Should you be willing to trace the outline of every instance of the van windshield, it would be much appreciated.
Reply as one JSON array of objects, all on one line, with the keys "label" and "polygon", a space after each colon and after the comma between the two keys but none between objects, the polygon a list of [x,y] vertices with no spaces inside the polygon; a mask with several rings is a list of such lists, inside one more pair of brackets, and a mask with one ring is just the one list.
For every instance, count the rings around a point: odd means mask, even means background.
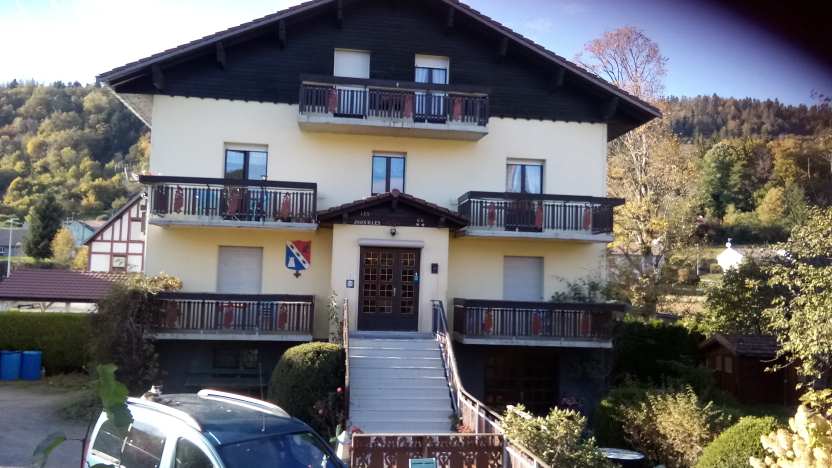
[{"label": "van windshield", "polygon": [[333,461],[331,453],[321,441],[314,434],[307,432],[301,432],[257,439],[221,446],[220,451],[221,457],[228,468],[268,468],[272,467],[291,468],[338,468],[341,466]]}]

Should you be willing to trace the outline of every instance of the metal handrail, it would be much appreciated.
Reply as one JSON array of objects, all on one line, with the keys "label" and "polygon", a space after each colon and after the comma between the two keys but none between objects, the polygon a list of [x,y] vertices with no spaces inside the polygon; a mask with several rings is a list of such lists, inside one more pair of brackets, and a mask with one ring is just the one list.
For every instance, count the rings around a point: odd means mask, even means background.
[{"label": "metal handrail", "polygon": [[485,432],[499,434],[503,436],[505,444],[504,461],[504,466],[511,466],[512,461],[518,461],[523,467],[542,468],[552,468],[524,447],[509,440],[505,435],[501,425],[502,417],[485,404],[465,390],[458,373],[456,359],[454,354],[443,304],[442,300],[432,300],[434,317],[433,324],[433,331],[436,339],[440,346],[442,356],[451,395],[454,413],[464,422],[465,413],[462,408],[463,404],[473,410],[476,417],[473,429],[478,433]]},{"label": "metal handrail", "polygon": [[344,396],[344,403],[345,423],[349,422],[349,392],[350,388],[349,369],[350,360],[349,355],[349,305],[348,298],[345,298],[343,302],[342,315],[343,313],[342,326],[342,344],[344,349],[345,363]]}]

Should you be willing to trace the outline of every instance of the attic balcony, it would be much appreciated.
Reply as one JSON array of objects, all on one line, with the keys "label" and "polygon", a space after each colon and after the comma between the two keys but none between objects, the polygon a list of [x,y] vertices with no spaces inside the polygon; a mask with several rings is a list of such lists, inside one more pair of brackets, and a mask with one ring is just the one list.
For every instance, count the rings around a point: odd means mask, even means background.
[{"label": "attic balcony", "polygon": [[453,335],[456,340],[464,344],[483,345],[586,348],[612,348],[612,329],[617,314],[626,310],[623,304],[531,302],[492,300],[458,299],[454,299]]},{"label": "attic balcony", "polygon": [[458,212],[469,219],[469,224],[463,229],[457,232],[458,236],[510,238],[555,239],[610,243],[613,239],[613,208],[624,203],[624,199],[584,196],[473,191],[463,194],[458,200]]},{"label": "attic balcony", "polygon": [[316,212],[317,187],[315,183],[262,180],[250,180],[142,175],[139,180],[149,187],[150,203],[150,224],[168,227],[218,227],[313,230],[317,229]]},{"label": "attic balcony", "polygon": [[159,340],[226,340],[249,341],[284,341],[303,342],[312,340],[314,317],[314,297],[306,295],[258,295],[203,293],[177,293],[160,293],[157,297],[160,305],[157,315],[154,319],[154,337]]},{"label": "attic balcony", "polygon": [[489,104],[488,94],[481,88],[461,86],[380,80],[304,75],[300,88],[298,123],[301,129],[308,131],[447,139],[476,141],[488,134]]}]

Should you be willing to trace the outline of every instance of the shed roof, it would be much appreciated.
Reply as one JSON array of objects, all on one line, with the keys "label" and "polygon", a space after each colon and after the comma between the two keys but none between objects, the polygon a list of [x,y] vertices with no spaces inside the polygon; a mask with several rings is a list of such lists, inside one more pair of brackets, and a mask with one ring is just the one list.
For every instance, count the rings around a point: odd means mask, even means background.
[{"label": "shed roof", "polygon": [[56,269],[23,268],[12,271],[11,275],[0,282],[0,300],[22,300],[60,302],[97,302],[108,294],[116,282],[124,281],[131,275],[124,273],[113,273],[91,272]]},{"label": "shed roof", "polygon": [[775,357],[778,347],[776,337],[769,335],[737,335],[715,334],[699,346],[704,349],[716,346],[721,346],[727,349],[733,354],[738,356],[767,358],[771,358]]}]

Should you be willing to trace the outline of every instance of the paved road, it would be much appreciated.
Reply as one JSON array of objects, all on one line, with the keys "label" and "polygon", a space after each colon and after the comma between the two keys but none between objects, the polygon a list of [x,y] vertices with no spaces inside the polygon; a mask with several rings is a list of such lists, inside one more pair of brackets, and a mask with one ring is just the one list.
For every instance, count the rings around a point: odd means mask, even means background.
[{"label": "paved road", "polygon": [[[74,393],[46,387],[35,383],[0,383],[0,467],[30,467],[32,453],[36,445],[50,433],[56,431],[63,431],[68,438],[82,439],[86,429],[86,423],[67,421],[59,417],[58,410]],[[80,466],[81,442],[68,439],[52,453],[47,467],[76,467]]]}]

